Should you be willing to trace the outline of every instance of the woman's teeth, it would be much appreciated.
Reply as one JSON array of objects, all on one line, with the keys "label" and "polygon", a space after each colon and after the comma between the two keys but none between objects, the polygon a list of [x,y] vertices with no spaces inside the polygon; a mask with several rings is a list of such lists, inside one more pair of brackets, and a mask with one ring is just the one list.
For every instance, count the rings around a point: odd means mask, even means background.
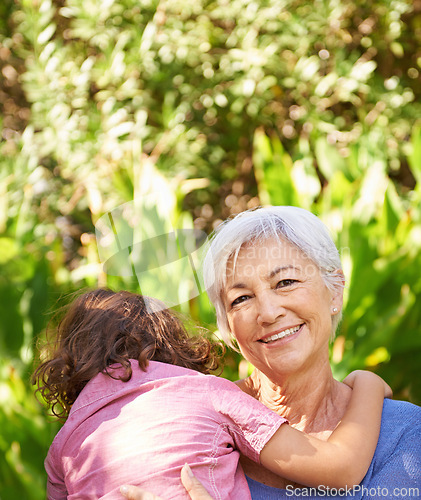
[{"label": "woman's teeth", "polygon": [[301,327],[301,325],[298,325],[298,326],[291,328],[285,330],[272,336],[265,339],[261,339],[262,342],[266,343],[274,341],[291,335],[297,332]]}]

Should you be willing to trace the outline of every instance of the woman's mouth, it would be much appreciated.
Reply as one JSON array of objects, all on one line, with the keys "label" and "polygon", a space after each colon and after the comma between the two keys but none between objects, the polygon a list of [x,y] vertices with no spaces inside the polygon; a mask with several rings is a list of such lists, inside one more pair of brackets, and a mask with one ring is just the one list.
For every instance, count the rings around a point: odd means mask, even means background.
[{"label": "woman's mouth", "polygon": [[303,325],[304,324],[302,324],[291,328],[289,328],[273,335],[269,337],[263,338],[265,339],[260,339],[259,342],[267,343],[274,342],[274,341],[288,337],[296,333],[300,330]]}]

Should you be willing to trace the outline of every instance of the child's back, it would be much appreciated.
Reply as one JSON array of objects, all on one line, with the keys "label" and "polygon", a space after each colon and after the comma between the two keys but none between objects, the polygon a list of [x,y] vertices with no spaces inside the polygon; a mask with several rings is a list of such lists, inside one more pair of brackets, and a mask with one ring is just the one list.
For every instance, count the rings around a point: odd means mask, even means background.
[{"label": "child's back", "polygon": [[65,424],[54,440],[46,460],[46,468],[49,476],[48,497],[57,500],[66,498],[82,500],[95,498],[120,499],[119,487],[124,483],[137,484],[167,499],[188,498],[180,482],[180,471],[185,462],[189,463],[196,475],[215,499],[248,499],[250,495],[243,473],[238,466],[239,450],[256,461],[261,450],[284,420],[224,379],[204,375],[188,369],[151,360],[147,372],[140,370],[137,361],[131,360],[133,375],[128,382],[116,380],[105,374],[100,374],[88,383],[74,404]]}]

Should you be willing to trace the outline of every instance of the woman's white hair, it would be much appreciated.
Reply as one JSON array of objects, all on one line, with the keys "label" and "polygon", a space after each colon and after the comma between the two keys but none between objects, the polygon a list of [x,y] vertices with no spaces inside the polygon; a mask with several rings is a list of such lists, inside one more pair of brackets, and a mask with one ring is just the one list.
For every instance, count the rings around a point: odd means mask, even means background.
[{"label": "woman's white hair", "polygon": [[[218,328],[224,341],[229,345],[234,347],[223,300],[223,292],[226,286],[228,261],[233,257],[235,261],[243,245],[263,242],[268,239],[275,237],[296,247],[315,263],[319,270],[326,285],[332,292],[344,286],[344,279],[341,270],[341,263],[339,253],[326,227],[320,219],[307,210],[291,206],[274,206],[259,208],[243,212],[221,224],[211,236],[208,249],[203,264],[203,272],[204,284],[210,299],[216,310]],[[332,338],[341,319],[341,310],[332,317]]]}]

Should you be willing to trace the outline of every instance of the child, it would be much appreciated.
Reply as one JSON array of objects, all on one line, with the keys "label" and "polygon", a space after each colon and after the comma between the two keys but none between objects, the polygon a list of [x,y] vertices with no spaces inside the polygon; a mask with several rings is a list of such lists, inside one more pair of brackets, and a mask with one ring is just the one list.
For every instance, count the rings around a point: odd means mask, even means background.
[{"label": "child", "polygon": [[297,482],[311,486],[325,485],[336,488],[359,483],[367,471],[377,443],[384,393],[389,391],[386,384],[372,373],[353,374],[353,395],[344,418],[327,441],[321,441],[291,428],[285,420],[226,380],[205,374],[217,366],[211,342],[201,337],[190,338],[180,321],[168,309],[150,313],[157,301],[136,294],[99,289],[85,294],[76,299],[60,323],[54,352],[35,371],[33,379],[55,415],[68,418],[51,445],[45,464],[48,476],[47,497],[52,500],[120,499],[119,486],[123,484],[137,484],[167,499],[188,498],[179,480],[181,467],[187,462],[214,498],[250,499],[246,481],[238,462],[240,452],[274,472]]}]

